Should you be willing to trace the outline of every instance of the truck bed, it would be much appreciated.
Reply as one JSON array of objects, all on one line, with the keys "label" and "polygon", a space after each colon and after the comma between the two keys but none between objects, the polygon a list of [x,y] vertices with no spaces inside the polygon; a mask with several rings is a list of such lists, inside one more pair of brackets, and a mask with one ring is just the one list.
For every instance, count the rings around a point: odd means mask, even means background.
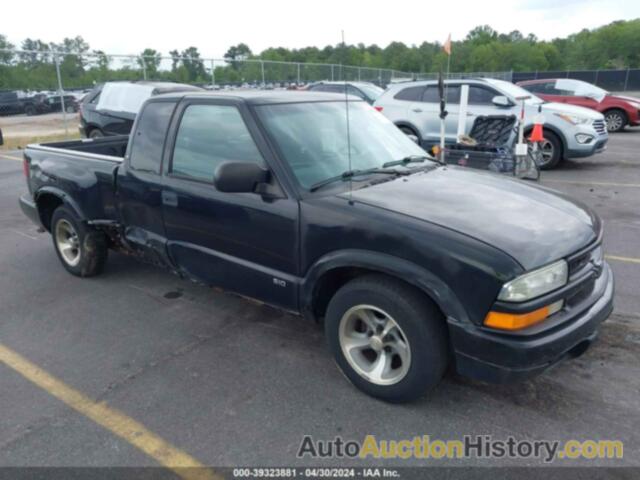
[{"label": "truck bed", "polygon": [[129,138],[128,134],[121,136],[112,136],[95,139],[85,139],[46,143],[31,145],[32,149],[48,149],[63,150],[70,154],[84,156],[83,154],[89,154],[89,156],[98,155],[102,157],[111,157],[112,161],[121,162],[125,155]]},{"label": "truck bed", "polygon": [[31,192],[39,192],[39,195],[50,193],[69,194],[76,204],[76,208],[85,220],[117,220],[117,209],[115,196],[117,172],[124,158],[127,146],[128,136],[118,136],[95,139],[89,139],[29,145],[25,150],[25,158],[28,164],[30,180],[29,184]]}]

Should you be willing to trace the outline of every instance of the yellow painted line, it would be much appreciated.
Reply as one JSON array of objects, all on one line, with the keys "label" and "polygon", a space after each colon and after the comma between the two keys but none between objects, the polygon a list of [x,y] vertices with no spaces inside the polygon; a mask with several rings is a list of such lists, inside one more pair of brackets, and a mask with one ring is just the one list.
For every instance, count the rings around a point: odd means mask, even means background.
[{"label": "yellow painted line", "polygon": [[9,160],[22,161],[23,159],[19,157],[14,156],[5,154],[0,154],[0,158],[8,159]]},{"label": "yellow painted line", "polygon": [[0,361],[33,383],[64,403],[139,449],[165,467],[172,470],[180,477],[186,480],[205,480],[222,478],[193,458],[186,453],[172,446],[138,422],[110,407],[104,402],[96,402],[52,376],[17,353],[0,343]]},{"label": "yellow painted line", "polygon": [[627,257],[621,256],[609,255],[605,255],[605,258],[611,260],[624,262],[640,264],[640,258]]},{"label": "yellow painted line", "polygon": [[578,185],[589,186],[598,186],[621,187],[640,188],[640,184],[630,183],[601,182],[586,182],[565,180],[549,179],[550,180],[544,179],[541,183],[557,183]]}]

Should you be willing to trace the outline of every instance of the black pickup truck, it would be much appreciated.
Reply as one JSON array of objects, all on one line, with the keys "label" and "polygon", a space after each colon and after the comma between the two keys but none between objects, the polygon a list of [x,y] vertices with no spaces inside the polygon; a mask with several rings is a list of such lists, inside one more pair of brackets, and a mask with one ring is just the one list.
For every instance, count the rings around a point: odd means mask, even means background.
[{"label": "black pickup truck", "polygon": [[461,374],[487,381],[504,382],[530,377],[566,357],[580,355],[596,337],[599,326],[612,311],[613,276],[602,255],[602,223],[591,210],[561,194],[517,180],[437,163],[366,102],[324,94],[311,95],[299,92],[179,93],[157,96],[146,101],[129,137],[114,137],[28,146],[24,158],[29,193],[19,200],[25,214],[50,233],[62,265],[73,274],[84,277],[101,273],[110,248],[164,266],[178,274],[324,322],[328,343],[341,369],[359,389],[390,402],[414,399],[437,384],[450,364]]}]

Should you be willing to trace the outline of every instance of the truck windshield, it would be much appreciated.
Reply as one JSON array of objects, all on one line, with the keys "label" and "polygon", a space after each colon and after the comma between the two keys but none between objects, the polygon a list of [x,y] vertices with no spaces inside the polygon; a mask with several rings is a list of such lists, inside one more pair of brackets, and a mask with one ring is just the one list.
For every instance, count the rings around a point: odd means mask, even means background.
[{"label": "truck windshield", "polygon": [[[266,105],[256,107],[260,118],[302,187],[308,190],[311,186],[330,178],[339,176],[347,170],[366,170],[380,168],[386,163],[413,156],[425,156],[426,152],[413,142],[390,121],[365,102],[349,102],[349,142],[347,138],[346,101],[338,102],[315,102],[288,104]],[[349,144],[351,155],[351,165],[349,165]]]}]

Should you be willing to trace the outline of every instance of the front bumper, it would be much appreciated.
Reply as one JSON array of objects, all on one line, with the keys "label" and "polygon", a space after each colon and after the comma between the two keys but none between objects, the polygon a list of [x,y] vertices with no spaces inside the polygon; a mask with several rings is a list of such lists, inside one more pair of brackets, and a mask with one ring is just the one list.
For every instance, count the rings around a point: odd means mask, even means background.
[{"label": "front bumper", "polygon": [[579,145],[575,141],[573,146],[568,146],[566,156],[568,158],[579,158],[588,157],[593,155],[597,153],[602,153],[606,148],[608,141],[608,136],[603,137],[601,136],[596,139],[596,141],[590,144],[586,145]]},{"label": "front bumper", "polygon": [[577,313],[569,317],[556,327],[533,335],[516,335],[496,332],[474,325],[449,321],[450,335],[455,354],[455,362],[458,373],[473,378],[494,383],[506,383],[525,379],[541,372],[568,357],[574,357],[583,353],[597,336],[599,325],[609,316],[613,309],[614,280],[610,267],[604,262],[602,273],[595,282],[593,290],[586,302],[589,306],[585,309],[576,309]]},{"label": "front bumper", "polygon": [[42,227],[42,225],[37,207],[35,203],[30,195],[25,194],[20,197],[19,201],[20,207],[23,213],[33,222],[39,227]]}]

